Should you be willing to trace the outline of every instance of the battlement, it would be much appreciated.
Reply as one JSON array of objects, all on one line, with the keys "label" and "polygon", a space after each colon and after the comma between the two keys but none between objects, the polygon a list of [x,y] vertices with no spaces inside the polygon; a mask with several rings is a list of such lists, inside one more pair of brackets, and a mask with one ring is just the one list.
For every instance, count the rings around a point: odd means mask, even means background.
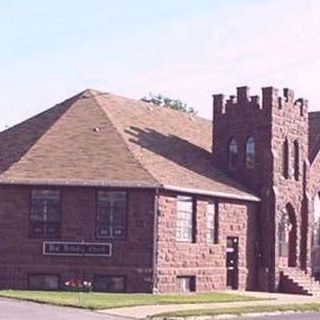
[{"label": "battlement", "polygon": [[227,114],[231,112],[240,111],[239,109],[246,110],[253,112],[267,112],[272,110],[272,108],[280,109],[284,108],[290,110],[290,112],[297,110],[300,116],[307,116],[308,108],[307,100],[300,98],[294,101],[294,91],[285,87],[283,90],[283,96],[278,95],[279,90],[273,87],[268,87],[262,88],[262,94],[261,99],[259,95],[250,96],[249,91],[249,86],[237,87],[237,95],[230,95],[228,99],[222,94],[213,95],[214,105],[214,115]]}]

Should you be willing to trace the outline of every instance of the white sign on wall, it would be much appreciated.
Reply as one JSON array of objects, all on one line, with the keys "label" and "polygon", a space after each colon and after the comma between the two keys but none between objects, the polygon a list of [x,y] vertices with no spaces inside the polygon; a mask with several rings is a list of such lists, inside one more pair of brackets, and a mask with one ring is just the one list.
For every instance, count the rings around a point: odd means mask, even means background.
[{"label": "white sign on wall", "polygon": [[85,242],[57,241],[43,241],[43,255],[60,256],[84,256],[99,257],[97,256],[104,257],[110,257],[112,252],[110,243],[92,242]]}]

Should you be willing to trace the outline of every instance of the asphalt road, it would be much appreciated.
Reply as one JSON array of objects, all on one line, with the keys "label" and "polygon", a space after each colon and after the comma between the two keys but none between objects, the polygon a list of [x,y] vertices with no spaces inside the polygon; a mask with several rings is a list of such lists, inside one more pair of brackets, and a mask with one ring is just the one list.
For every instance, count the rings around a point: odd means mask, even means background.
[{"label": "asphalt road", "polygon": [[291,313],[279,315],[271,315],[256,317],[251,316],[247,317],[240,317],[239,320],[319,320],[320,318],[320,313],[318,312],[313,312],[311,313]]},{"label": "asphalt road", "polygon": [[[0,298],[0,320],[19,320],[23,319],[42,320],[112,320],[129,320],[130,318],[100,314],[95,312],[73,308],[53,306],[44,304]],[[320,313],[288,313],[290,314],[259,316],[239,317],[239,320],[320,320]]]},{"label": "asphalt road", "polygon": [[9,299],[4,299],[0,298],[0,320],[20,320],[24,319],[37,320],[104,320],[128,320],[128,318],[121,317],[109,316],[105,314],[100,314],[93,312],[79,309],[75,308],[59,307],[29,302],[13,300]]}]

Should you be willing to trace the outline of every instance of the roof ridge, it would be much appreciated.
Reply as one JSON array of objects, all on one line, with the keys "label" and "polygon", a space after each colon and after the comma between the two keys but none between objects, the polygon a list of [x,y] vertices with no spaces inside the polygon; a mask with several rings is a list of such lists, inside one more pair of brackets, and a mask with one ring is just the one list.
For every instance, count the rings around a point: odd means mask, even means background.
[{"label": "roof ridge", "polygon": [[[165,187],[166,183],[161,180],[154,172],[151,167],[145,164],[144,158],[140,157],[136,149],[132,149],[132,145],[127,138],[127,134],[125,129],[117,119],[117,114],[112,112],[112,108],[108,109],[107,105],[113,103],[112,99],[118,100],[119,97],[122,101],[127,103],[131,101],[133,105],[138,108],[139,106],[143,110],[150,105],[144,102],[131,99],[111,94],[99,94],[94,96],[95,102],[100,106],[103,111],[108,117],[113,125],[116,129],[119,134],[124,141],[130,153],[133,157],[141,166],[145,171],[149,173],[151,177],[158,181],[161,186]],[[255,195],[252,191],[247,189],[241,184],[235,181],[226,175],[220,170],[214,166],[211,168],[218,174],[227,180],[227,184],[241,190],[246,193],[250,193],[251,195]],[[173,164],[177,162],[161,154],[158,154],[158,157],[162,157]],[[177,114],[182,115],[185,120],[191,116],[178,111],[174,113]],[[195,171],[187,166],[183,169],[191,173]],[[211,152],[204,147],[199,145],[198,147],[204,151]],[[189,139],[185,137],[180,137],[181,141],[182,139],[188,143],[189,143]],[[204,119],[206,123],[211,123],[211,121]],[[138,148],[145,149],[141,144]],[[162,107],[158,107],[159,110],[162,111]],[[202,175],[200,172],[196,174]],[[136,103],[133,102],[139,102],[139,105]],[[116,111],[116,107],[114,106],[114,107]]]},{"label": "roof ridge", "polygon": [[101,109],[108,118],[109,119],[111,124],[114,128],[121,139],[126,146],[130,154],[135,161],[139,164],[141,168],[149,174],[155,181],[161,185],[160,181],[147,169],[135,155],[132,151],[124,136],[121,132],[120,128],[114,122],[112,117],[105,107],[104,109],[97,99],[96,100],[97,95],[92,95],[92,97],[91,97],[95,102],[97,106]]},{"label": "roof ridge", "polygon": [[108,95],[112,97],[124,99],[127,101],[131,101],[137,103],[137,102],[142,105],[146,107],[153,107],[159,109],[167,110],[170,112],[176,113],[182,115],[186,117],[198,119],[203,120],[201,121],[211,122],[211,119],[208,119],[198,115],[197,113],[188,113],[181,110],[177,110],[166,106],[160,106],[151,102],[147,102],[140,99],[139,99],[128,97],[121,95],[103,91],[90,88],[87,88],[79,94],[87,98],[91,97],[95,98],[101,96]]}]

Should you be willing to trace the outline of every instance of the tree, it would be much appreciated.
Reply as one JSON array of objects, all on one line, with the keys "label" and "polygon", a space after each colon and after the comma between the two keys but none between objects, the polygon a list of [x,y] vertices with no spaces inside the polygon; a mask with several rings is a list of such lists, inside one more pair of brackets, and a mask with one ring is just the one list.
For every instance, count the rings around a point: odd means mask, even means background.
[{"label": "tree", "polygon": [[149,103],[152,103],[159,106],[164,107],[170,108],[176,110],[192,114],[196,114],[197,112],[193,109],[195,108],[190,107],[185,103],[178,99],[173,99],[160,94],[156,95],[149,93],[149,95],[150,96],[141,98],[141,102],[142,101]]}]

